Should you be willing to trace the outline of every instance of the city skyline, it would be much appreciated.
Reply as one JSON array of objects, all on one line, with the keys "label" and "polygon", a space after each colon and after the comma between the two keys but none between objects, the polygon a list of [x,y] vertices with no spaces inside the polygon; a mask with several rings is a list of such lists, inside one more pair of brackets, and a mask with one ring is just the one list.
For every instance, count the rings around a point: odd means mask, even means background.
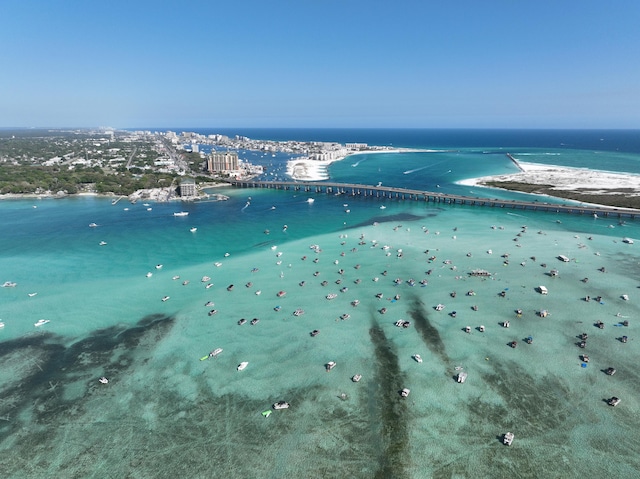
[{"label": "city skyline", "polygon": [[525,4],[498,1],[480,4],[465,0],[448,5],[410,0],[398,5],[378,1],[262,2],[251,0],[235,4],[188,1],[171,8],[153,1],[93,3],[69,2],[60,3],[6,1],[0,8],[5,24],[0,32],[0,42],[5,46],[0,53],[6,71],[0,78],[0,127],[185,127],[504,128],[640,128],[640,66],[636,59],[640,51],[640,35],[636,27],[640,4],[627,0],[611,5],[589,0],[576,5],[547,1]]}]

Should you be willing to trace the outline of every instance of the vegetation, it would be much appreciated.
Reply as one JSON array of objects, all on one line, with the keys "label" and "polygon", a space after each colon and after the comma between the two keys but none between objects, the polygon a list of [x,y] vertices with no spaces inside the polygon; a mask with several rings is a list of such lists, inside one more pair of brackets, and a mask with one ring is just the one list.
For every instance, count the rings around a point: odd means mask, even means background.
[{"label": "vegetation", "polygon": [[486,186],[528,193],[540,194],[583,202],[609,206],[614,207],[633,208],[640,209],[640,197],[634,196],[627,196],[634,192],[623,188],[609,194],[600,194],[588,189],[570,190],[560,190],[556,189],[551,185],[543,185],[518,182],[496,181],[489,181],[482,183]]}]

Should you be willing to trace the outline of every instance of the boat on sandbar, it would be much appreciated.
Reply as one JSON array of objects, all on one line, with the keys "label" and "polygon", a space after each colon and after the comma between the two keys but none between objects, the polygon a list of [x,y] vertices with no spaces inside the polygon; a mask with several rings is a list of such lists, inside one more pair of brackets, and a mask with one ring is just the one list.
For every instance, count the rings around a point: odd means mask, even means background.
[{"label": "boat on sandbar", "polygon": [[318,335],[320,331],[316,329],[317,330],[314,330],[310,332],[310,336],[314,337]]},{"label": "boat on sandbar", "polygon": [[209,317],[210,316],[212,316],[218,313],[218,310],[214,309],[213,309],[208,312]]},{"label": "boat on sandbar", "polygon": [[423,360],[420,355],[416,353],[412,357],[416,362],[421,363],[423,362]]},{"label": "boat on sandbar", "polygon": [[326,372],[328,372],[333,369],[336,365],[336,362],[334,361],[329,361],[329,362],[325,364],[325,368]]},{"label": "boat on sandbar", "polygon": [[457,375],[456,379],[458,383],[463,383],[466,381],[467,377],[468,374],[464,371],[459,371]]},{"label": "boat on sandbar", "polygon": [[356,374],[351,378],[353,382],[358,382],[362,379],[362,375],[360,374]]},{"label": "boat on sandbar", "polygon": [[614,396],[607,400],[607,404],[610,406],[617,406],[620,402],[621,400],[617,397]]},{"label": "boat on sandbar", "polygon": [[240,325],[242,325],[246,323],[247,322],[245,318],[241,318],[238,322],[237,324]]},{"label": "boat on sandbar", "polygon": [[508,446],[512,445],[512,443],[514,439],[514,434],[510,432],[508,432],[503,435],[503,444]]},{"label": "boat on sandbar", "polygon": [[331,293],[326,296],[326,299],[331,300],[336,298],[337,296],[337,294],[335,293]]},{"label": "boat on sandbar", "polygon": [[201,282],[205,283],[211,280],[212,279],[208,276],[204,276],[201,278]]},{"label": "boat on sandbar", "polygon": [[610,376],[614,375],[616,373],[616,369],[612,367],[610,367],[605,370],[605,373]]},{"label": "boat on sandbar", "polygon": [[633,244],[634,242],[631,238],[627,237],[626,237],[622,239],[622,242],[628,244]]},{"label": "boat on sandbar", "polygon": [[260,320],[257,318],[253,318],[250,322],[251,325],[253,325],[257,324]]},{"label": "boat on sandbar", "polygon": [[277,293],[278,298],[279,297],[284,297],[286,295],[286,291],[284,291],[282,290]]},{"label": "boat on sandbar", "polygon": [[248,362],[246,361],[242,362],[237,366],[237,371],[241,371],[245,369],[248,364]]},{"label": "boat on sandbar", "polygon": [[99,378],[99,382],[102,384],[108,384],[109,380],[104,376],[103,376]]},{"label": "boat on sandbar", "polygon": [[41,319],[34,323],[35,328],[36,327],[39,327],[44,325],[50,322],[50,320],[42,319]]},{"label": "boat on sandbar", "polygon": [[402,319],[395,322],[395,326],[405,328],[405,329],[409,327],[410,326],[410,322],[405,320],[402,320]]},{"label": "boat on sandbar", "polygon": [[400,391],[400,395],[405,398],[409,396],[410,392],[410,389],[406,388],[404,388]]},{"label": "boat on sandbar", "polygon": [[274,410],[278,410],[287,409],[291,406],[290,405],[288,402],[284,401],[279,401],[275,403],[272,406]]},{"label": "boat on sandbar", "polygon": [[223,352],[223,349],[221,348],[217,348],[215,349],[209,353],[209,357],[214,357],[214,358],[218,356],[219,354]]},{"label": "boat on sandbar", "polygon": [[434,309],[437,311],[441,311],[446,307],[442,304],[437,304],[439,305],[436,305]]}]

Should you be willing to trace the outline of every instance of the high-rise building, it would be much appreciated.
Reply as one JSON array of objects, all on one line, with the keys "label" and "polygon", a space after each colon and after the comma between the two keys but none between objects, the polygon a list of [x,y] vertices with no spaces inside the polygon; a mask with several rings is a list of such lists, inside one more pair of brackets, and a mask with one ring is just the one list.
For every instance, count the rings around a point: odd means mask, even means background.
[{"label": "high-rise building", "polygon": [[210,173],[227,173],[239,170],[238,154],[235,152],[214,152],[208,157],[207,168]]}]

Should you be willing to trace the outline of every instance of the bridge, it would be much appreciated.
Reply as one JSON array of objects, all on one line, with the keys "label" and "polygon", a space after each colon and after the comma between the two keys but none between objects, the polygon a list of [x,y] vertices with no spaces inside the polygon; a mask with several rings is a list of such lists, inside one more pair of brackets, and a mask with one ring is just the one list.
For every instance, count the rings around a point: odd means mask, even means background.
[{"label": "bridge", "polygon": [[257,181],[250,180],[246,181],[230,181],[229,184],[238,188],[261,188],[281,190],[309,192],[319,194],[327,194],[398,200],[410,200],[437,204],[479,206],[520,210],[598,216],[635,219],[640,213],[639,209],[624,208],[596,205],[573,205],[545,203],[547,202],[493,199],[424,191],[384,186],[374,186],[358,184],[314,182]]}]

